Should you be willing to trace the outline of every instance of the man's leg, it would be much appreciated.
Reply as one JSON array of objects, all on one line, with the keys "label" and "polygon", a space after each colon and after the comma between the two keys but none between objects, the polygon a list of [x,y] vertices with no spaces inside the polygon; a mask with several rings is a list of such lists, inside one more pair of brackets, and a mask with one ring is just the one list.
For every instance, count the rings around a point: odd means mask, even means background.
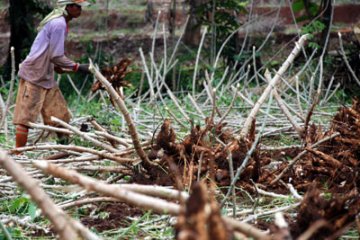
[{"label": "man's leg", "polygon": [[36,122],[37,118],[40,113],[44,99],[46,91],[46,89],[42,88],[24,80],[20,79],[15,108],[14,113],[13,122],[16,127],[15,147],[22,147],[26,145],[28,137],[29,126],[28,125],[29,122]]},{"label": "man's leg", "polygon": [[[58,127],[58,125],[51,121],[51,116],[53,116],[67,123],[69,123],[71,116],[71,115],[67,107],[67,104],[59,88],[55,87],[48,92],[46,96],[46,100],[44,103],[43,108],[41,112],[42,112],[43,119],[45,124],[54,126]],[[61,144],[65,144],[65,145],[69,143],[69,137],[67,134],[61,133],[56,133],[58,138],[58,143]]]}]

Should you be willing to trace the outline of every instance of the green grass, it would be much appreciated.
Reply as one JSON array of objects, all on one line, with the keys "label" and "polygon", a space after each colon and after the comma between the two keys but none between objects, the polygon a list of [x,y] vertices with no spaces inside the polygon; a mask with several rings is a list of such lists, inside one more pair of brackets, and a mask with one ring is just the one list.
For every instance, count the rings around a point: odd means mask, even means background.
[{"label": "green grass", "polygon": [[353,227],[354,228],[350,228],[345,234],[338,239],[343,240],[358,239],[360,238],[359,231],[360,230],[356,229]]}]

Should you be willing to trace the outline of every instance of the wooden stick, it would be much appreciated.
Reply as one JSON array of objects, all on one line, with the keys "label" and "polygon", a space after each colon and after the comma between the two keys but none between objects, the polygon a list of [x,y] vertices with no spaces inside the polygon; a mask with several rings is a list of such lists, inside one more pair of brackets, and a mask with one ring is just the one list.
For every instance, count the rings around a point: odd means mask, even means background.
[{"label": "wooden stick", "polygon": [[244,138],[248,135],[249,131],[250,131],[251,125],[257,114],[261,106],[269,95],[274,87],[280,79],[281,75],[285,72],[292,63],[300,51],[302,46],[303,46],[308,36],[307,33],[300,38],[295,47],[281,67],[272,79],[257,102],[256,102],[254,107],[245,121],[244,125],[240,133],[240,138]]},{"label": "wooden stick", "polygon": [[144,195],[127,190],[117,185],[111,185],[90,177],[84,176],[73,170],[68,170],[49,163],[45,161],[33,161],[34,166],[44,171],[45,173],[53,175],[54,177],[58,177],[68,181],[74,184],[78,184],[84,188],[88,191],[92,191],[100,193],[110,197],[113,197],[138,207],[147,209],[151,209],[159,213],[169,213],[175,215],[180,211],[180,207],[177,204],[168,202],[164,200],[146,196]]},{"label": "wooden stick", "polygon": [[270,210],[262,212],[257,213],[249,216],[243,220],[241,221],[244,222],[249,222],[254,220],[262,216],[270,215],[275,213],[284,211],[292,209],[297,207],[302,203],[298,202],[293,204],[292,204]]},{"label": "wooden stick", "polygon": [[294,197],[295,198],[301,200],[303,200],[303,197],[300,195],[299,194],[292,184],[288,183],[289,184],[286,184],[291,193]]},{"label": "wooden stick", "polygon": [[109,151],[114,153],[119,152],[119,150],[114,148],[111,146],[101,142],[91,137],[87,134],[83,132],[82,132],[76,128],[57,118],[52,116],[51,118],[51,122],[52,121],[59,124],[64,127],[70,130],[76,134],[98,146]]},{"label": "wooden stick", "polygon": [[196,89],[196,84],[197,70],[200,57],[200,55],[204,41],[205,37],[207,33],[207,27],[205,27],[203,31],[202,36],[199,47],[198,48],[196,59],[194,71],[192,85],[192,96],[195,97]]},{"label": "wooden stick", "polygon": [[150,103],[154,98],[155,94],[153,85],[153,81],[147,66],[144,54],[142,48],[139,48],[139,50],[142,61],[146,75],[148,80],[150,92]]},{"label": "wooden stick", "polygon": [[193,97],[189,94],[188,93],[188,97],[193,105],[195,109],[200,115],[204,120],[206,117],[198,105]]},{"label": "wooden stick", "polygon": [[6,106],[4,101],[2,97],[2,94],[0,94],[0,129],[2,128],[2,124],[1,123],[5,122],[6,118]]},{"label": "wooden stick", "polygon": [[69,130],[64,128],[60,128],[46,125],[40,124],[30,122],[28,123],[31,128],[41,129],[43,130],[47,130],[49,131],[62,133],[70,135],[74,133],[73,132]]},{"label": "wooden stick", "polygon": [[271,239],[269,235],[264,232],[263,232],[249,224],[242,222],[237,221],[234,219],[227,217],[223,217],[223,220],[235,230],[245,234],[245,235],[249,237],[253,237],[254,239],[263,240],[267,240]]},{"label": "wooden stick", "polygon": [[169,96],[174,103],[175,105],[178,109],[182,115],[183,115],[187,122],[191,121],[190,120],[190,118],[183,109],[180,105],[177,99],[170,89],[167,89],[168,96]]},{"label": "wooden stick", "polygon": [[[68,240],[69,239],[78,239],[78,229],[72,223],[77,222],[74,220],[70,222],[70,217],[58,207],[38,184],[36,180],[29,176],[27,172],[18,163],[8,156],[4,151],[0,151],[0,164],[13,178],[31,197],[32,199],[42,211],[42,212],[51,222],[54,226],[55,231],[60,235],[60,239]],[[89,239],[101,239],[91,232],[92,238],[86,238]],[[86,229],[81,223],[77,223],[76,226],[81,226]]]},{"label": "wooden stick", "polygon": [[120,188],[121,187],[130,191],[132,191],[143,194],[167,199],[171,199],[175,200],[180,198],[179,197],[183,200],[187,200],[189,197],[188,193],[168,188],[168,187],[152,185],[129,184],[128,184],[120,184]]},{"label": "wooden stick", "polygon": [[[157,32],[160,18],[161,12],[162,11],[158,11],[156,20],[154,28],[152,43],[151,52],[149,53],[151,58],[154,58],[155,52],[155,45],[157,36]],[[146,65],[145,58],[143,56],[142,50],[140,47],[140,53],[141,51],[144,67],[145,68],[147,75],[148,73],[147,67]],[[150,77],[149,80],[153,78],[153,68],[151,68],[151,74],[148,76]],[[153,95],[151,95],[150,98],[150,103],[153,99]],[[150,82],[149,84],[151,84]]]},{"label": "wooden stick", "polygon": [[81,91],[79,91],[79,90],[76,86],[74,82],[73,82],[71,78],[67,73],[67,78],[69,81],[71,85],[77,94],[79,99],[80,96],[81,98]]},{"label": "wooden stick", "polygon": [[[278,104],[278,105],[286,117],[292,125],[297,133],[298,133],[300,138],[302,138],[304,130],[304,129],[299,126],[291,114],[288,108],[285,106],[284,102],[278,92],[276,86],[274,86],[272,93],[276,100]],[[264,75],[268,82],[270,82],[272,77],[271,78],[271,74],[267,69]]]},{"label": "wooden stick", "polygon": [[343,45],[341,34],[342,33],[338,32],[338,36],[340,45],[341,54],[347,67],[351,74],[354,79],[359,86],[360,86],[360,81],[357,77],[355,73],[349,63],[344,50]]},{"label": "wooden stick", "polygon": [[86,152],[94,154],[101,157],[116,161],[117,162],[121,163],[125,163],[134,162],[132,161],[128,161],[131,159],[127,159],[121,158],[113,154],[107,153],[103,151],[99,151],[89,148],[79,146],[69,145],[44,145],[40,146],[30,146],[12,149],[11,151],[15,151],[22,152],[36,150],[51,150],[49,149],[58,150],[70,150],[78,152]]},{"label": "wooden stick", "polygon": [[81,199],[74,201],[61,204],[58,204],[58,208],[59,207],[63,209],[72,208],[70,207],[75,207],[88,204],[90,203],[101,202],[118,202],[119,200],[115,198],[109,197],[95,197],[93,198],[89,198]]},{"label": "wooden stick", "polygon": [[287,167],[269,184],[271,185],[275,183],[280,180],[285,173],[304,155],[308,152],[308,149],[312,149],[317,147],[319,145],[340,135],[341,134],[337,132],[329,136],[324,138],[312,145],[307,148],[301,152],[294,158],[290,161]]},{"label": "wooden stick", "polygon": [[300,114],[302,117],[303,118],[301,118],[303,122],[305,122],[305,118],[302,116],[304,116],[304,111],[301,105],[300,93],[299,84],[299,79],[297,75],[295,78],[296,90],[297,96],[296,100],[297,98],[297,105],[300,112]]},{"label": "wooden stick", "polygon": [[185,124],[178,118],[177,117],[166,105],[165,109],[169,114],[179,125],[185,129],[187,128]]},{"label": "wooden stick", "polygon": [[130,145],[122,139],[113,135],[109,134],[108,132],[96,131],[95,132],[95,133],[108,139],[115,141],[121,145],[122,145],[128,148],[129,146],[130,148]]},{"label": "wooden stick", "polygon": [[232,110],[235,103],[235,101],[237,97],[237,93],[240,86],[240,84],[237,84],[236,86],[236,90],[234,91],[232,100],[230,104],[230,105],[227,110],[223,115],[219,121],[218,124],[221,124],[226,118],[230,112]]},{"label": "wooden stick", "polygon": [[[49,163],[45,161],[34,161],[33,164],[45,172],[52,175],[66,180],[72,183],[77,184],[90,191],[94,191],[105,195],[110,196],[130,204],[141,208],[150,209],[160,213],[165,213],[177,216],[180,212],[180,206],[174,203],[168,202],[164,200],[152,197],[145,196],[141,194],[126,190],[120,186],[107,184],[87,176],[83,176],[75,171],[65,169]],[[223,217],[224,221],[237,231],[243,232],[248,236],[260,240],[269,239],[269,235],[246,223],[242,223],[227,217]]]},{"label": "wooden stick", "polygon": [[97,131],[107,132],[107,130],[99,124],[97,123],[95,119],[91,119],[90,122],[94,127]]},{"label": "wooden stick", "polygon": [[129,130],[129,134],[130,134],[133,141],[133,144],[136,151],[139,156],[144,163],[151,166],[154,166],[155,164],[151,162],[142,147],[140,143],[137,131],[134,122],[133,122],[125,104],[121,97],[119,96],[115,90],[111,85],[107,79],[100,73],[98,69],[97,70],[90,59],[90,65],[89,69],[95,76],[103,85],[114,100],[115,103],[123,115],[127,123]]},{"label": "wooden stick", "polygon": [[4,111],[5,113],[3,117],[0,122],[0,128],[2,127],[6,119],[6,115],[9,109],[12,99],[14,83],[15,83],[15,70],[16,72],[15,63],[15,49],[13,46],[10,48],[11,62],[11,75],[10,88],[8,94],[7,100],[5,105],[5,109]]},{"label": "wooden stick", "polygon": [[[168,187],[152,185],[129,184],[128,184],[119,184],[118,186],[126,190],[134,192],[145,195],[150,196],[161,198],[174,200],[178,200],[180,198],[179,197],[184,201],[188,199],[189,197],[188,193],[179,191]],[[86,204],[92,200],[86,201],[84,198],[83,201],[79,200],[82,204]],[[114,198],[110,198],[107,200],[118,201],[120,201],[118,199]],[[74,205],[76,201],[74,202],[69,206],[73,206]],[[66,205],[67,207],[67,204],[63,204]],[[92,199],[94,198],[89,198]],[[103,198],[106,199],[108,198]]]},{"label": "wooden stick", "polygon": [[118,165],[116,166],[105,166],[98,165],[94,166],[82,166],[72,167],[70,168],[79,172],[84,171],[100,172],[116,173],[129,174],[130,176],[133,172],[127,168]]}]

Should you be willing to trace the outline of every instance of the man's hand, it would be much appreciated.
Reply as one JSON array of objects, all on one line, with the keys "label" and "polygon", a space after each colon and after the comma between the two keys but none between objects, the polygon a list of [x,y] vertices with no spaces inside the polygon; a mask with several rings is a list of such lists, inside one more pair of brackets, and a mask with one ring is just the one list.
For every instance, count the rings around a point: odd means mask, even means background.
[{"label": "man's hand", "polygon": [[91,73],[89,69],[89,64],[80,64],[78,68],[78,72],[84,73],[85,74],[89,74]]},{"label": "man's hand", "polygon": [[58,66],[54,66],[54,68],[55,72],[59,74],[63,74],[65,72],[62,68]]}]

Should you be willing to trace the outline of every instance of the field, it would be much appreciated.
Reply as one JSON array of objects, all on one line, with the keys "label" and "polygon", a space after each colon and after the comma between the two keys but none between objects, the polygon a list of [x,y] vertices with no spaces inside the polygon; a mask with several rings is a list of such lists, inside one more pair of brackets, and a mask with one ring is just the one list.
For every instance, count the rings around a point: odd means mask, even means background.
[{"label": "field", "polygon": [[[231,42],[227,37],[213,51],[211,28],[202,27],[202,33],[209,31],[197,47],[189,47],[181,42],[186,18],[179,18],[174,36],[168,33],[167,21],[144,22],[146,7],[145,1],[99,1],[72,24],[66,47],[71,57],[82,62],[90,62],[91,75],[62,74],[56,76],[73,115],[69,124],[56,118],[52,119],[57,127],[44,125],[42,119],[32,124],[27,146],[14,149],[15,127],[12,123],[18,77],[1,80],[0,115],[0,239],[113,239],[358,239],[360,228],[359,164],[360,156],[360,103],[357,97],[360,87],[357,55],[360,44],[354,32],[344,23],[333,23],[327,35],[329,47],[325,49],[313,47],[320,38],[320,31],[293,24],[284,25],[280,20],[269,21],[267,16],[253,16],[237,32],[238,53],[233,61],[218,49],[226,51]],[[60,141],[55,133],[68,134],[68,141]],[[302,28],[302,32],[297,33],[295,28]]]}]

